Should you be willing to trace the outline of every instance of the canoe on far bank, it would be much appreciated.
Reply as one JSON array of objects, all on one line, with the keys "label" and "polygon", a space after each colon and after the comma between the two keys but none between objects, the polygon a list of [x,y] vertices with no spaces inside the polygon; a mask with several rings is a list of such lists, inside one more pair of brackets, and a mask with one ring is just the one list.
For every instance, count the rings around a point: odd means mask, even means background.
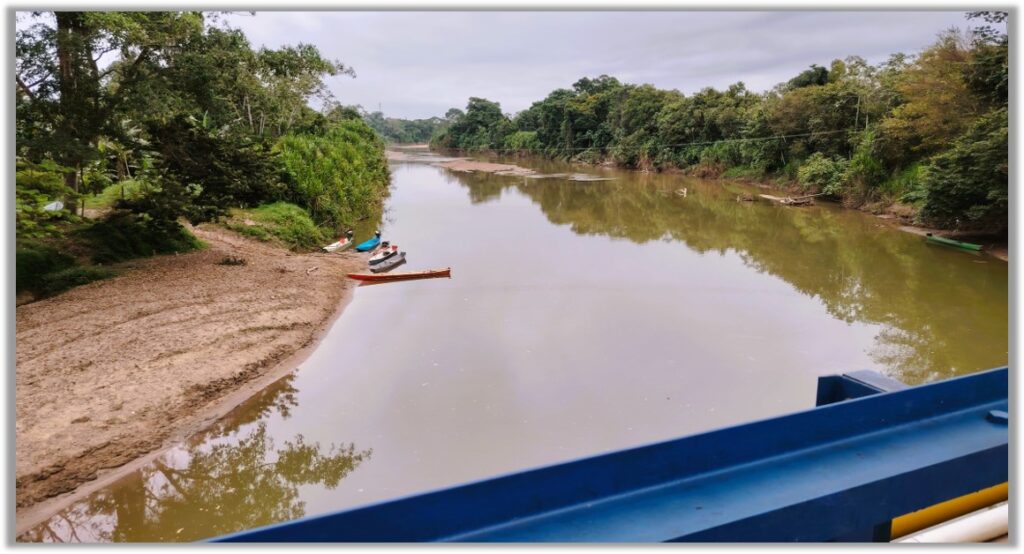
[{"label": "canoe on far bank", "polygon": [[937,236],[927,232],[926,239],[929,242],[950,246],[972,251],[981,251],[983,247],[982,245],[966,242],[956,240],[944,237]]}]

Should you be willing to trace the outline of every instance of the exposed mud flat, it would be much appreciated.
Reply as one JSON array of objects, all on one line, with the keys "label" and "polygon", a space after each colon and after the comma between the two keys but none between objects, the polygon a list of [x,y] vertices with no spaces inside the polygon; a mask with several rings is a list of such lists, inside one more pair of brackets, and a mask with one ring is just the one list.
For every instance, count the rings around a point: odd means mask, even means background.
[{"label": "exposed mud flat", "polygon": [[[315,342],[355,286],[344,274],[362,267],[365,261],[356,254],[297,254],[207,225],[194,231],[209,247],[201,251],[141,260],[119,277],[86,285],[52,298],[16,307],[16,499],[19,509],[72,490],[110,468],[116,468],[208,424],[229,402],[240,403],[239,388],[294,369],[296,355]],[[226,256],[245,259],[245,265],[221,265]]]},{"label": "exposed mud flat", "polygon": [[499,175],[522,176],[526,176],[535,175],[537,172],[531,169],[522,167],[512,164],[504,164],[478,161],[467,159],[456,159],[437,163],[433,165],[458,172],[473,173],[475,172],[490,173]]},{"label": "exposed mud flat", "polygon": [[551,174],[536,174],[526,176],[532,179],[562,179],[577,182],[586,182],[609,181],[617,179],[613,177],[605,177],[582,173],[553,173]]},{"label": "exposed mud flat", "polygon": [[580,182],[603,181],[615,180],[615,177],[606,177],[583,173],[541,173],[531,169],[512,164],[507,164],[478,161],[461,158],[434,163],[433,165],[458,172],[467,173],[489,173],[497,175],[526,177],[532,179],[557,179]]}]

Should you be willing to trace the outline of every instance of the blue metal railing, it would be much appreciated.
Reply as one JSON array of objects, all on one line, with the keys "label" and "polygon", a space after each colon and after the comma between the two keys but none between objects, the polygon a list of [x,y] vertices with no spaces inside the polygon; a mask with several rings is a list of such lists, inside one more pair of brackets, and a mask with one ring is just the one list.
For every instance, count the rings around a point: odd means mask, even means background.
[{"label": "blue metal railing", "polygon": [[1002,368],[897,391],[901,384],[861,373],[821,379],[816,409],[513,474],[344,511],[314,516],[220,537],[216,541],[358,542],[467,541],[649,542],[654,541],[854,541],[888,540],[889,520],[945,500],[1004,482],[1008,480],[1008,368]]}]

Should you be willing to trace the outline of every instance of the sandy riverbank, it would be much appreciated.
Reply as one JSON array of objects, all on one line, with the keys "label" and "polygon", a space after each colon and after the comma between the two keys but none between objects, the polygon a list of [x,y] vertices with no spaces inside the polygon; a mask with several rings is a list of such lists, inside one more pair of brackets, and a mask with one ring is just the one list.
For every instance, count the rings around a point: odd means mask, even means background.
[{"label": "sandy riverbank", "polygon": [[[18,521],[29,506],[74,489],[146,454],[196,432],[276,378],[294,369],[345,304],[356,284],[344,275],[363,266],[364,260],[357,254],[299,254],[244,238],[218,227],[204,226],[194,231],[210,247],[193,253],[140,260],[120,276],[73,289],[59,296],[16,307],[16,496]],[[220,265],[226,255],[246,259],[246,265]]]}]

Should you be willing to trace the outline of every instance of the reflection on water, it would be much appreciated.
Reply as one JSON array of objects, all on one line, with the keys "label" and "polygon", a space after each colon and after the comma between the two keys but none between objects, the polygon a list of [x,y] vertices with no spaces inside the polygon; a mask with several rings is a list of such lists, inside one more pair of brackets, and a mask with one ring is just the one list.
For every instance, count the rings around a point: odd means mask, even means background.
[{"label": "reflection on water", "polygon": [[289,376],[263,392],[246,406],[188,447],[175,448],[145,467],[92,496],[86,502],[79,502],[19,538],[23,541],[65,542],[190,541],[305,516],[305,503],[299,498],[298,487],[312,484],[332,490],[362,462],[370,458],[371,451],[357,451],[353,444],[322,447],[318,442],[309,443],[300,433],[277,446],[261,419],[273,413],[285,419],[295,404],[295,392]]},{"label": "reflection on water", "polygon": [[[826,205],[806,209],[735,201],[737,193],[752,191],[739,185],[654,174],[625,173],[617,182],[585,183],[553,180],[541,183],[525,179],[512,180],[495,175],[458,173],[452,175],[467,188],[472,203],[495,201],[509,188],[533,200],[553,224],[568,225],[575,234],[620,237],[638,243],[669,240],[678,241],[700,254],[736,252],[748,266],[783,279],[802,293],[821,300],[830,314],[841,321],[881,325],[869,356],[887,373],[907,383],[916,384],[1006,364],[1008,337],[1008,305],[1007,264],[998,260],[926,243],[921,237],[900,232],[865,214]],[[540,171],[557,171],[562,165],[548,161]],[[684,185],[691,192],[683,199],[672,192]]]},{"label": "reflection on water", "polygon": [[[929,244],[865,214],[824,205],[796,209],[762,202],[736,202],[736,195],[758,191],[745,185],[533,161],[527,165],[546,174],[585,171],[615,180],[590,182],[447,172],[423,163],[394,163],[394,186],[380,227],[407,252],[407,271],[451,266],[452,277],[357,288],[353,300],[297,374],[240,409],[215,430],[52,518],[23,540],[190,540],[289,518],[345,508],[811,407],[817,375],[872,368],[914,384],[1006,364],[1008,356],[1008,282],[1005,262]],[[364,233],[379,222],[365,221]],[[686,186],[686,198],[673,192]]]}]

